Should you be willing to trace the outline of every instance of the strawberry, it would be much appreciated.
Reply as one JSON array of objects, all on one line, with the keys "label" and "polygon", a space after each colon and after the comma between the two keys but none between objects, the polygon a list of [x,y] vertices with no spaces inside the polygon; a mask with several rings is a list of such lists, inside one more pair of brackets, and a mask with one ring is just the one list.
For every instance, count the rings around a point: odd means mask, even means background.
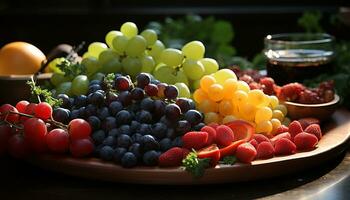
[{"label": "strawberry", "polygon": [[250,145],[252,144],[246,142],[238,146],[236,152],[235,156],[236,154],[237,159],[244,163],[251,163],[255,158],[257,154],[257,152],[253,145]]},{"label": "strawberry", "polygon": [[302,132],[298,134],[294,137],[294,142],[297,147],[298,150],[309,150],[313,149],[317,145],[318,141],[317,137],[314,135],[306,132]]},{"label": "strawberry", "polygon": [[274,155],[274,151],[275,151],[273,146],[272,146],[271,142],[264,141],[260,143],[257,148],[257,154],[256,158],[259,159],[265,159],[272,158]]},{"label": "strawberry", "polygon": [[275,154],[278,155],[287,155],[294,154],[296,151],[296,145],[290,140],[286,138],[279,138],[275,143]]},{"label": "strawberry", "polygon": [[282,133],[273,137],[274,138],[270,138],[272,139],[270,140],[273,145],[275,145],[276,141],[282,138],[285,138],[289,140],[292,140],[290,133],[286,132]]},{"label": "strawberry", "polygon": [[253,139],[255,139],[259,145],[261,142],[262,142],[267,141],[265,142],[270,142],[270,139],[265,136],[266,135],[260,134],[254,134]]},{"label": "strawberry", "polygon": [[249,143],[253,145],[255,148],[256,150],[257,148],[259,143],[254,139],[252,139],[252,141],[251,139]]},{"label": "strawberry", "polygon": [[216,136],[215,141],[217,145],[224,147],[230,145],[234,140],[234,135],[232,129],[225,125],[221,125],[216,128]]},{"label": "strawberry", "polygon": [[208,138],[208,133],[206,132],[201,132],[192,131],[194,132],[189,132],[185,134],[182,138],[183,142],[183,147],[188,149],[192,149],[192,148],[197,150],[202,148],[207,144]]},{"label": "strawberry", "polygon": [[216,131],[216,128],[220,125],[218,124],[213,122],[213,123],[208,124],[208,126],[209,126],[215,129]]},{"label": "strawberry", "polygon": [[322,132],[320,126],[317,124],[312,124],[308,126],[305,130],[305,132],[315,135],[318,139],[319,141],[322,137]]},{"label": "strawberry", "polygon": [[215,142],[216,134],[216,130],[213,128],[209,126],[205,126],[200,130],[203,132],[207,132],[208,134],[208,140],[206,146],[208,146],[214,143]]},{"label": "strawberry", "polygon": [[289,132],[292,138],[294,138],[298,133],[303,132],[303,129],[299,121],[294,120],[294,121],[290,123],[288,129],[289,127]]},{"label": "strawberry", "polygon": [[314,118],[310,118],[312,117],[308,118],[302,118],[297,120],[300,122],[300,123],[303,129],[305,130],[309,125],[314,124],[320,124],[320,121],[318,119]]},{"label": "strawberry", "polygon": [[171,167],[180,166],[182,162],[184,153],[183,149],[182,149],[178,147],[174,147],[172,148],[160,155],[158,163],[159,163],[159,166],[164,167]]},{"label": "strawberry", "polygon": [[289,128],[287,127],[288,126],[283,125],[279,126],[276,130],[275,135],[278,135],[285,132],[289,132]]}]

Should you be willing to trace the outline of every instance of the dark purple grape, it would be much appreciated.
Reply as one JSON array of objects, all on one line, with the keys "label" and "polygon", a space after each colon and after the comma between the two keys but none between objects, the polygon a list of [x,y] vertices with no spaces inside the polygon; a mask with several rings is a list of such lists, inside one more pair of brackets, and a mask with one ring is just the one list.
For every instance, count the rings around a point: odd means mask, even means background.
[{"label": "dark purple grape", "polygon": [[103,120],[109,116],[110,116],[109,109],[107,107],[103,107],[97,110],[97,114],[96,116],[101,120]]},{"label": "dark purple grape", "polygon": [[71,112],[67,109],[63,108],[56,108],[58,109],[54,109],[53,114],[53,119],[59,122],[66,124],[69,122]]},{"label": "dark purple grape", "polygon": [[146,97],[148,98],[143,99],[140,104],[140,108],[143,110],[148,110],[146,111],[152,112],[154,109],[154,100],[150,99],[152,98]]},{"label": "dark purple grape", "polygon": [[182,147],[183,146],[183,142],[181,136],[179,136],[175,138],[172,142],[173,147]]},{"label": "dark purple grape", "polygon": [[136,133],[132,135],[131,138],[133,143],[140,143],[141,141],[142,135],[138,133]]},{"label": "dark purple grape", "polygon": [[176,104],[180,107],[182,113],[186,113],[188,110],[192,109],[191,100],[187,98],[179,98],[176,100]]},{"label": "dark purple grape", "polygon": [[92,80],[89,84],[89,86],[96,84],[99,85],[101,84],[101,81],[99,80]]},{"label": "dark purple grape", "polygon": [[79,108],[80,107],[86,106],[88,101],[86,96],[84,95],[81,95],[77,96],[74,100],[74,106]]},{"label": "dark purple grape", "polygon": [[108,92],[106,96],[106,100],[105,100],[107,105],[109,105],[113,102],[118,100],[118,95],[116,93],[110,92],[109,93]]},{"label": "dark purple grape", "polygon": [[170,104],[165,107],[165,115],[167,118],[168,119],[172,121],[176,121],[180,118],[181,114],[181,111],[179,106],[175,104]]},{"label": "dark purple grape", "polygon": [[141,160],[141,153],[140,144],[138,143],[133,143],[129,148],[128,150],[134,154],[138,160]]},{"label": "dark purple grape", "polygon": [[190,131],[191,129],[191,124],[186,120],[180,120],[179,122],[178,120],[175,130],[178,135],[182,135]]},{"label": "dark purple grape", "polygon": [[174,85],[170,85],[166,87],[164,91],[164,96],[168,99],[176,99],[178,95],[178,90]]},{"label": "dark purple grape", "polygon": [[96,131],[100,129],[101,125],[101,121],[98,117],[94,116],[89,116],[91,117],[88,117],[87,121],[90,125],[93,131]]},{"label": "dark purple grape", "polygon": [[147,166],[156,166],[158,163],[159,155],[156,151],[152,150],[150,151],[145,152],[142,159],[143,163]]},{"label": "dark purple grape", "polygon": [[120,134],[125,134],[130,136],[131,134],[131,130],[129,125],[121,125],[118,130],[119,130]]},{"label": "dark purple grape", "polygon": [[171,139],[167,138],[162,139],[160,142],[159,141],[161,151],[164,152],[170,149],[171,147],[172,149],[172,143]]},{"label": "dark purple grape", "polygon": [[70,109],[72,105],[72,101],[71,103],[69,96],[65,94],[58,94],[57,97],[57,99],[62,100],[62,104],[61,105],[62,108]]},{"label": "dark purple grape", "polygon": [[93,93],[97,91],[102,89],[100,85],[98,84],[92,84],[94,85],[90,85],[88,89],[88,94]]},{"label": "dark purple grape", "polygon": [[141,139],[141,144],[140,142],[141,147],[141,149],[144,153],[145,152],[152,150],[158,150],[160,147],[158,142],[157,142],[153,136],[149,135],[144,135]]},{"label": "dark purple grape", "polygon": [[144,90],[140,88],[137,87],[131,90],[131,95],[134,100],[138,101],[143,99],[144,97]]},{"label": "dark purple grape", "polygon": [[117,147],[128,148],[129,148],[129,147],[131,144],[131,140],[130,136],[122,134],[123,135],[120,135],[117,139]]},{"label": "dark purple grape", "polygon": [[202,114],[198,111],[196,110],[190,110],[185,113],[185,119],[193,126],[197,125],[198,123],[202,122],[203,118]]},{"label": "dark purple grape", "polygon": [[114,117],[119,111],[123,110],[123,104],[122,106],[121,102],[117,101],[112,102],[109,106],[109,110],[110,112]]},{"label": "dark purple grape", "polygon": [[130,92],[128,91],[121,91],[123,92],[119,93],[119,97],[118,97],[120,102],[124,105],[122,106],[127,106],[131,104],[132,102],[132,97]]},{"label": "dark purple grape", "polygon": [[122,110],[117,113],[115,119],[116,117],[116,123],[120,125],[126,124],[130,124],[132,120],[132,116],[129,111],[125,110]]},{"label": "dark purple grape", "polygon": [[92,133],[92,138],[94,142],[94,144],[98,145],[103,143],[103,142],[106,137],[106,135],[104,131],[102,130],[98,130]]},{"label": "dark purple grape", "polygon": [[142,88],[142,89],[150,83],[151,79],[152,78],[148,75],[150,74],[144,73],[139,73],[141,74],[137,75],[136,79],[137,83],[137,87]]},{"label": "dark purple grape", "polygon": [[133,120],[130,125],[131,132],[134,133],[139,132],[140,127],[141,125],[142,124],[138,122],[134,120]]},{"label": "dark purple grape", "polygon": [[97,106],[99,106],[103,104],[104,102],[104,94],[98,91],[95,92],[88,95],[88,102]]},{"label": "dark purple grape", "polygon": [[99,156],[102,160],[107,161],[109,161],[113,159],[114,150],[113,149],[111,146],[103,146],[100,150],[99,152]]},{"label": "dark purple grape", "polygon": [[120,76],[116,78],[115,81],[115,86],[114,84],[115,89],[117,89],[119,91],[124,91],[129,90],[129,89],[131,85],[130,80],[126,77],[122,76]]},{"label": "dark purple grape", "polygon": [[157,123],[153,125],[152,128],[152,135],[158,139],[161,139],[165,137],[166,135],[167,130],[167,126],[165,124],[161,123]]},{"label": "dark purple grape", "polygon": [[125,148],[117,147],[114,151],[113,158],[114,162],[119,163],[117,164],[121,163],[121,160],[125,153],[127,153],[127,149]]},{"label": "dark purple grape", "polygon": [[141,124],[139,131],[140,134],[143,135],[148,135],[152,133],[152,129],[151,125],[147,124]]},{"label": "dark purple grape", "polygon": [[104,145],[113,147],[114,146],[117,144],[117,141],[115,137],[113,136],[109,136],[105,138],[102,144]]},{"label": "dark purple grape", "polygon": [[197,131],[199,131],[206,125],[202,122],[198,124],[193,127],[194,130]]},{"label": "dark purple grape", "polygon": [[101,128],[107,132],[117,127],[117,122],[116,118],[112,117],[107,117],[102,123],[101,127],[103,127]]},{"label": "dark purple grape", "polygon": [[120,134],[121,136],[121,134],[117,128],[115,128],[111,129],[108,133],[108,136],[118,137]]},{"label": "dark purple grape", "polygon": [[78,109],[79,111],[79,118],[83,118],[84,119],[90,115],[87,115],[86,110],[86,108],[84,107],[82,107]]},{"label": "dark purple grape", "polygon": [[153,113],[155,117],[159,119],[161,117],[165,114],[165,110],[166,104],[164,101],[160,100],[155,100],[153,104],[154,104],[154,111],[151,113]]},{"label": "dark purple grape", "polygon": [[154,84],[151,84],[147,85],[144,89],[147,95],[153,97],[153,96],[157,96],[158,94],[158,87]]},{"label": "dark purple grape", "polygon": [[97,111],[98,109],[95,105],[91,104],[89,104],[88,106],[87,104],[84,115],[87,117],[95,115],[97,115]]},{"label": "dark purple grape", "polygon": [[169,128],[167,129],[166,138],[174,139],[177,135],[174,129],[173,128]]},{"label": "dark purple grape", "polygon": [[70,117],[71,121],[73,119],[75,119],[79,118],[79,113],[80,113],[78,109],[74,109],[76,110],[72,110]]},{"label": "dark purple grape", "polygon": [[141,123],[151,123],[152,121],[152,114],[150,112],[143,110],[142,110],[137,113],[136,114],[136,120]]}]

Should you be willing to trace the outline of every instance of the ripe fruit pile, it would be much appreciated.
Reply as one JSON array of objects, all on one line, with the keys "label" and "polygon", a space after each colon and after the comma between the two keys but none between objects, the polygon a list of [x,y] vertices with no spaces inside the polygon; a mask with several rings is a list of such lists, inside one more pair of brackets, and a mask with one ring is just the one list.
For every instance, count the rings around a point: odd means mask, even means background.
[{"label": "ripe fruit pile", "polygon": [[116,74],[109,83],[106,79],[101,82],[96,80],[91,82],[88,88],[88,96],[82,95],[70,99],[67,95],[59,95],[63,102],[63,108],[59,108],[55,110],[53,115],[55,120],[65,123],[71,119],[80,118],[87,120],[90,124],[92,128],[92,138],[96,147],[95,152],[95,156],[107,161],[113,161],[125,167],[132,167],[138,165],[143,165],[154,166],[158,164],[158,158],[160,154],[173,147],[181,147],[182,143],[181,136],[191,130],[197,130],[204,126],[202,122],[203,118],[202,114],[196,110],[194,103],[191,99],[181,98],[177,98],[178,94],[178,90],[175,86],[162,83],[154,79],[148,73],[142,73],[136,76],[136,81],[134,84],[129,77]]},{"label": "ripe fruit pile", "polygon": [[193,97],[197,105],[198,110],[204,113],[205,117],[205,123],[208,124],[213,123],[224,124],[239,119],[243,119],[256,125],[256,132],[268,135],[273,134],[282,123],[288,124],[289,119],[285,117],[287,113],[287,108],[283,105],[279,105],[279,99],[275,96],[265,95],[261,90],[255,89],[251,90],[248,84],[243,81],[238,81],[234,72],[228,69],[222,69],[210,75],[205,75],[200,81],[200,88],[194,92]]},{"label": "ripe fruit pile", "polygon": [[68,126],[64,126],[64,125],[52,120],[52,109],[50,105],[44,102],[37,104],[24,101],[19,101],[15,107],[6,103],[0,107],[0,156],[8,152],[14,157],[21,158],[34,154],[50,152],[55,153],[65,153],[70,152],[73,157],[82,157],[90,155],[93,151],[94,147],[90,137],[91,131],[91,127],[85,120],[77,119],[71,121]]},{"label": "ripe fruit pile", "polygon": [[239,78],[241,80],[245,82],[249,85],[250,89],[258,89],[262,90],[265,94],[272,95],[276,95],[279,100],[307,104],[317,104],[329,102],[334,99],[334,82],[332,81],[321,82],[317,88],[309,88],[299,83],[291,83],[281,86],[276,85],[273,79],[269,77],[265,77],[259,74],[259,72],[255,70],[248,70],[242,71],[237,68],[233,68],[232,70],[235,71]]}]

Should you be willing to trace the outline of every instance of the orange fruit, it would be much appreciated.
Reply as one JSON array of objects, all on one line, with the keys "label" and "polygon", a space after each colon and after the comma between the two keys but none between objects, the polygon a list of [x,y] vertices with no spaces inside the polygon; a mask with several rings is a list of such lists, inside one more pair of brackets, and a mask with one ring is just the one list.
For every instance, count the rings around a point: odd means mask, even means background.
[{"label": "orange fruit", "polygon": [[25,42],[13,42],[8,44],[7,44],[0,49],[0,75],[13,75],[11,74],[22,75],[33,74],[37,72],[40,68],[42,63],[46,58],[42,51],[33,45]]}]

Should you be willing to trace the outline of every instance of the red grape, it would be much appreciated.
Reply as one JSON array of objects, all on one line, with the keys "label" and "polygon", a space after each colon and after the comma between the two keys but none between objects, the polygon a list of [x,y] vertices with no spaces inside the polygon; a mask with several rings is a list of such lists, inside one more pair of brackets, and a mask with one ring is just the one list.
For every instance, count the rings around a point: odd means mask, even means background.
[{"label": "red grape", "polygon": [[5,125],[0,125],[0,156],[6,153],[8,146],[8,141],[12,135],[12,131],[10,127],[11,126]]},{"label": "red grape", "polygon": [[144,89],[146,85],[147,86],[150,83],[151,79],[151,77],[146,73],[140,73],[139,76],[138,74],[136,78],[137,82],[137,86],[140,88]]},{"label": "red grape", "polygon": [[36,152],[41,153],[45,151],[46,149],[46,142],[45,138],[47,133],[47,129],[46,125],[43,120],[36,118],[30,118],[24,122],[24,135],[25,139],[29,142],[30,147]]},{"label": "red grape", "polygon": [[167,85],[164,91],[164,94],[167,99],[176,99],[177,95],[178,97],[178,93],[179,93],[177,88],[173,85],[169,85],[168,87]]},{"label": "red grape", "polygon": [[[30,115],[34,115],[35,113],[35,109],[37,105],[36,103],[31,103],[27,105],[25,109],[24,113]],[[23,122],[27,120],[28,119],[30,118],[23,116],[21,116],[20,120]]]},{"label": "red grape", "polygon": [[115,80],[115,88],[120,91],[124,91],[129,89],[131,84],[130,83],[129,79],[125,77],[121,76],[119,78],[118,76]]},{"label": "red grape", "polygon": [[8,114],[6,118],[6,112],[10,111],[14,112],[18,112],[18,110],[16,108],[9,104],[5,104],[0,107],[0,120],[5,120],[5,117],[7,121],[13,123],[17,122],[19,119],[19,115],[17,114]]},{"label": "red grape", "polygon": [[72,141],[70,145],[70,150],[71,154],[75,157],[84,157],[92,153],[94,149],[94,146],[91,140],[86,138],[84,139],[80,139]]},{"label": "red grape", "polygon": [[68,126],[68,131],[70,135],[70,139],[73,141],[74,140],[83,139],[89,137],[91,133],[91,127],[89,124],[89,123],[82,119],[75,119],[71,121]]},{"label": "red grape", "polygon": [[49,132],[46,136],[46,141],[48,149],[55,153],[62,153],[66,152],[69,148],[69,136],[67,132],[65,130],[61,129],[53,129],[53,130]]},{"label": "red grape", "polygon": [[47,103],[46,102],[42,102],[38,104],[35,108],[35,115],[38,119],[39,118],[43,120],[46,120],[50,118],[51,118],[52,114],[53,111],[51,106]]},{"label": "red grape", "polygon": [[18,111],[19,112],[24,113],[26,109],[27,105],[29,105],[29,102],[24,100],[21,101],[20,101],[16,104],[16,108]]},{"label": "red grape", "polygon": [[16,134],[11,137],[8,142],[8,150],[11,156],[15,157],[16,158],[23,158],[30,154],[30,149],[28,144],[21,134]]},{"label": "red grape", "polygon": [[165,89],[168,85],[165,83],[159,83],[158,85],[157,83],[158,93],[158,97],[163,98],[164,96],[164,91]]},{"label": "red grape", "polygon": [[151,97],[156,96],[157,96],[158,92],[158,87],[154,84],[148,84],[144,89],[147,95]]}]

